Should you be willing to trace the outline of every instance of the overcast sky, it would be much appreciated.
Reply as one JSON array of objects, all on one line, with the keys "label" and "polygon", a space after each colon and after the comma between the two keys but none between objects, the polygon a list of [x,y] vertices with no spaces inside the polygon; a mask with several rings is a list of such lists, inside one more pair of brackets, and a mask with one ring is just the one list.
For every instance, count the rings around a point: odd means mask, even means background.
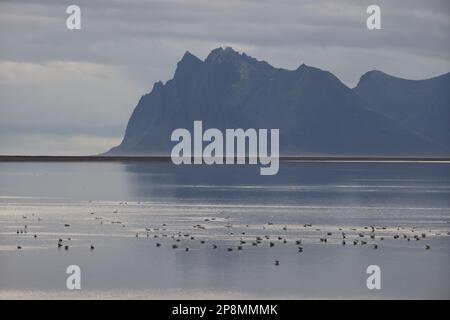
[{"label": "overcast sky", "polygon": [[[228,46],[279,67],[294,69],[303,63],[330,71],[352,88],[364,72],[375,69],[397,76],[413,79],[429,78],[450,71],[450,0],[364,1],[304,0],[158,0],[78,0],[0,1],[0,154],[26,154],[83,155],[103,152],[120,142],[130,114],[141,96],[152,88],[153,83],[159,80],[166,81],[172,77],[177,63],[186,49],[203,60],[212,49],[221,46]],[[366,9],[371,3],[381,6],[382,30],[369,31],[366,27]],[[81,30],[67,30],[66,25],[66,7],[72,4],[80,5],[82,14]]]}]

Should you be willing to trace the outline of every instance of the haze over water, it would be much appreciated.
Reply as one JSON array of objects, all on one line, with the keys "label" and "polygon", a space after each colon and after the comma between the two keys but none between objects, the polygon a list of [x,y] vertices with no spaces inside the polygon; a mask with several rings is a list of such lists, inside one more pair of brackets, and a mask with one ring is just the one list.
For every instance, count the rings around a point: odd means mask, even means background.
[{"label": "haze over water", "polygon": [[[61,297],[92,298],[337,298],[450,298],[450,235],[450,165],[446,163],[306,163],[282,162],[277,176],[259,176],[259,166],[177,166],[165,162],[81,163],[36,162],[32,163],[0,163],[0,298],[57,298]],[[66,267],[71,264],[80,265],[82,272],[82,291],[66,290]],[[380,265],[382,272],[382,290],[368,290],[366,286],[366,267],[373,264]],[[68,250],[56,246],[61,237]],[[342,245],[342,232],[347,233],[346,246]],[[375,227],[375,239],[370,238],[371,226]],[[257,237],[262,237],[261,242],[253,245]],[[303,252],[298,252],[300,238]]]}]

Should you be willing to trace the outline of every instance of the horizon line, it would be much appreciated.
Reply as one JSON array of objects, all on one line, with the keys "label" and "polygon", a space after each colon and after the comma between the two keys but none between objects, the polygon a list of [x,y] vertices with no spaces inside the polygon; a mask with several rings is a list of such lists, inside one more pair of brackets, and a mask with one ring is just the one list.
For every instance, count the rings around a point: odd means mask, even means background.
[{"label": "horizon line", "polygon": [[[0,162],[119,162],[123,161],[138,162],[168,162],[172,160],[171,156],[153,156],[145,155],[139,156],[137,155],[111,156],[98,155],[94,156],[79,156],[33,155],[0,155]],[[279,156],[278,159],[284,162],[391,162],[432,163],[450,163],[450,156]],[[256,157],[234,157],[234,159],[240,159],[245,158],[246,162],[251,158],[258,158]]]}]

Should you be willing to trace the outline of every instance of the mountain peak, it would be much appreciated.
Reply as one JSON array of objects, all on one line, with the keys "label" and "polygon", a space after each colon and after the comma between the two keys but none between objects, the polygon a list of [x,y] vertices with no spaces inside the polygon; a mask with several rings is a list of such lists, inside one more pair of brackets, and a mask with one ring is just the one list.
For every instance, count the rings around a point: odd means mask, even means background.
[{"label": "mountain peak", "polygon": [[373,77],[376,76],[387,76],[389,75],[379,70],[373,69],[375,70],[371,70],[365,73],[363,76],[369,76]]},{"label": "mountain peak", "polygon": [[319,73],[327,72],[319,68],[310,66],[303,63],[294,71],[309,72],[321,72]]},{"label": "mountain peak", "polygon": [[183,56],[181,60],[177,63],[177,67],[175,73],[175,77],[177,78],[186,76],[200,68],[201,65],[203,65],[203,61],[188,51],[186,51]]},{"label": "mountain peak", "polygon": [[178,64],[183,63],[194,63],[203,62],[200,59],[188,51],[186,51],[183,56],[181,60],[180,60]]},{"label": "mountain peak", "polygon": [[440,81],[440,80],[444,81],[448,81],[449,78],[450,80],[450,72],[429,78],[416,80],[417,79],[407,79],[397,76],[391,75],[381,71],[377,70],[371,70],[362,75],[359,81],[358,85],[368,80],[377,81],[383,81],[387,80],[404,82],[415,83],[430,81]]},{"label": "mountain peak", "polygon": [[241,70],[246,70],[240,75],[247,73],[249,69],[263,71],[272,70],[273,68],[270,64],[263,60],[258,60],[250,56],[245,53],[240,53],[231,47],[224,48],[220,47],[211,51],[207,58],[205,60],[205,64],[214,66],[215,65],[220,65],[224,63],[230,64],[236,67]]},{"label": "mountain peak", "polygon": [[372,70],[367,72],[361,76],[356,87],[357,87],[367,82],[371,82],[376,81],[374,82],[382,81],[385,79],[389,78],[393,78],[393,77],[381,71],[377,70]]},{"label": "mountain peak", "polygon": [[222,47],[218,47],[220,48],[213,49],[205,60],[206,63],[214,64],[218,64],[228,60],[236,59],[242,56],[236,51],[230,47],[226,47],[224,50]]}]

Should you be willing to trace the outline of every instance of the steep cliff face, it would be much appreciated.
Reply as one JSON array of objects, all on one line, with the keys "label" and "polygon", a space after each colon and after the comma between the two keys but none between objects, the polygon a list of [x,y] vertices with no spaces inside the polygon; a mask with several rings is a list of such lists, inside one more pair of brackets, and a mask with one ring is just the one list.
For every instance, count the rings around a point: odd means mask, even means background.
[{"label": "steep cliff face", "polygon": [[353,90],[347,87],[329,72],[304,65],[295,70],[286,70],[273,67],[267,63],[237,52],[230,48],[219,48],[212,51],[204,61],[187,52],[178,63],[174,77],[165,83],[157,82],[151,92],[141,98],[128,123],[124,139],[120,145],[110,150],[107,155],[169,155],[174,143],[170,141],[171,132],[177,128],[192,128],[194,120],[203,120],[203,128],[280,128],[280,151],[282,155],[309,155],[313,154],[340,155],[419,155],[448,154],[449,148],[416,130],[411,130],[395,117],[391,117],[378,109],[365,88],[359,86]]}]

